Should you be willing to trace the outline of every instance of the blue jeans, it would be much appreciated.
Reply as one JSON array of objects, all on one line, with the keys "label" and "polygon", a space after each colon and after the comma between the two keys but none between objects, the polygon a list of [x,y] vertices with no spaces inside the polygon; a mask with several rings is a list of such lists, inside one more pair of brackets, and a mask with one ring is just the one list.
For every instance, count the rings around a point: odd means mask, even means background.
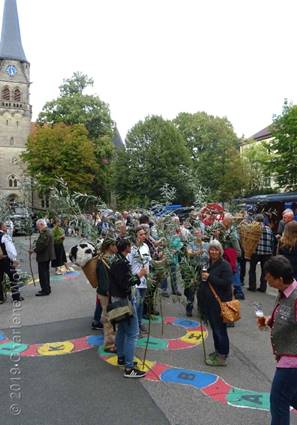
[{"label": "blue jeans", "polygon": [[242,286],[240,275],[240,267],[238,263],[237,262],[236,270],[234,273],[233,271],[232,282],[234,289],[234,293],[237,294],[243,295]]},{"label": "blue jeans", "polygon": [[118,325],[116,336],[116,341],[117,353],[118,357],[125,360],[125,364],[126,368],[132,368],[134,359],[139,330],[137,315],[136,310],[136,306],[135,299],[132,300],[133,312],[133,316],[128,319],[121,321]]},{"label": "blue jeans", "polygon": [[297,368],[277,368],[274,377],[272,385],[270,397],[270,401],[271,407],[270,407],[272,418],[271,425],[290,425],[290,414],[289,407],[291,406],[297,409]]},{"label": "blue jeans", "polygon": [[218,323],[219,322],[213,323],[210,319],[210,324],[212,329],[214,344],[215,351],[219,354],[227,357],[229,353],[229,341],[226,324],[222,322]]},{"label": "blue jeans", "polygon": [[144,300],[147,290],[147,288],[136,288],[136,308],[139,326],[139,328],[142,324],[143,312],[143,306]]}]

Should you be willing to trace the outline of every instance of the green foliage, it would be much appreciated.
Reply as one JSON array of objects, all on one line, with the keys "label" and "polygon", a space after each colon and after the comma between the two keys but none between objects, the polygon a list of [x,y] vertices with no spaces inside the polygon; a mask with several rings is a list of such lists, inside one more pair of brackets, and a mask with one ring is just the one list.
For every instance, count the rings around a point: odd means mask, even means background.
[{"label": "green foliage", "polygon": [[51,209],[48,214],[54,217],[66,217],[71,226],[79,229],[80,235],[88,239],[95,245],[98,237],[98,230],[93,221],[89,220],[85,212],[88,211],[96,211],[102,208],[106,208],[106,205],[100,197],[70,190],[69,185],[62,178],[58,178],[50,189],[50,201]]},{"label": "green foliage", "polygon": [[158,116],[151,116],[139,122],[129,131],[126,142],[126,150],[120,150],[116,156],[114,171],[114,189],[117,194],[119,199],[122,200],[133,197],[137,194],[141,203],[148,202],[151,200],[159,201],[162,196],[160,190],[166,183],[176,189],[176,196],[175,201],[183,203],[188,203],[192,201],[192,194],[183,170],[187,169],[192,166],[190,156],[184,141],[181,135],[170,122]]},{"label": "green foliage", "polygon": [[68,125],[81,124],[85,125],[89,133],[90,138],[95,139],[99,137],[109,135],[111,138],[112,132],[112,122],[108,105],[102,101],[98,96],[84,94],[84,90],[93,84],[93,80],[86,75],[76,71],[70,79],[66,79],[60,87],[60,96],[56,99],[46,103],[42,111],[39,115],[38,120],[38,124],[48,124],[63,123]]},{"label": "green foliage", "polygon": [[254,143],[250,145],[245,147],[242,154],[242,160],[244,165],[246,180],[246,184],[245,195],[249,196],[262,193],[268,193],[266,192],[272,188],[267,188],[266,179],[270,174],[268,169],[269,165],[273,158],[273,155],[269,151],[268,147],[263,143]]},{"label": "green foliage", "polygon": [[239,150],[239,141],[230,122],[225,118],[216,117],[209,115],[204,112],[198,112],[193,114],[187,113],[180,113],[173,122],[176,127],[183,136],[191,153],[193,161],[193,172],[192,179],[196,180],[196,184],[198,184],[207,190],[211,198],[223,201],[229,200],[241,193],[245,180]]},{"label": "green foliage", "polygon": [[[71,176],[66,174],[67,169],[76,174],[71,163],[66,165],[67,159],[67,155],[72,161],[73,151],[66,155],[66,150],[63,151],[64,157],[65,173],[56,175],[61,176],[69,183],[71,189],[78,189],[83,191],[87,189],[93,194],[102,196],[106,201],[109,196],[111,173],[111,165],[113,154],[112,140],[113,126],[108,105],[97,96],[85,94],[85,90],[93,86],[93,79],[82,73],[76,72],[70,79],[66,79],[60,87],[60,96],[56,99],[46,103],[38,118],[38,124],[47,128],[62,123],[68,126],[82,125],[87,129],[86,136],[89,140],[87,151],[82,158],[82,164],[78,167],[77,176],[73,176],[73,180],[76,182],[73,187],[70,180]],[[48,170],[45,166],[44,172],[40,169],[38,180],[47,187],[52,183],[52,177],[56,177],[55,172],[48,177]],[[83,161],[88,157],[90,161],[89,172],[85,174],[86,162]],[[63,143],[65,148],[73,148],[70,144]],[[85,170],[82,174],[80,179],[81,170]],[[55,160],[55,156],[49,159]],[[85,176],[87,180],[83,182]],[[77,180],[81,182],[77,185]],[[35,167],[31,166],[32,171]],[[91,155],[90,148],[93,152]]]},{"label": "green foliage", "polygon": [[270,150],[274,156],[269,166],[271,173],[275,174],[279,186],[284,187],[289,191],[297,190],[297,105],[290,105],[285,100],[282,113],[273,119],[272,134],[274,138],[269,145]]},{"label": "green foliage", "polygon": [[27,164],[27,168],[29,173],[38,183],[43,190],[47,191],[56,181],[58,177],[63,178],[67,183],[70,189],[84,192],[91,190],[92,184],[94,177],[98,170],[98,165],[95,160],[94,149],[93,143],[89,140],[87,131],[83,125],[79,125],[67,126],[63,124],[58,124],[50,127],[37,127],[35,131],[29,137],[25,152],[22,154],[22,158]]}]

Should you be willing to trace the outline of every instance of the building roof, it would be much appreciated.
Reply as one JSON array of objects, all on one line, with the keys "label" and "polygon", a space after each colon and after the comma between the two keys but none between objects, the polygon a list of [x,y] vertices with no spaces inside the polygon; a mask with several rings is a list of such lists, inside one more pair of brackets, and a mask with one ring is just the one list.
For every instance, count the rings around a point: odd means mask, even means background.
[{"label": "building roof", "polygon": [[22,44],[19,23],[18,15],[17,6],[16,0],[5,0],[3,16],[2,25],[2,29],[0,47],[0,59],[6,59],[17,60],[23,62],[28,62],[25,55]]},{"label": "building roof", "polygon": [[251,139],[259,141],[272,137],[271,126],[268,126],[266,127],[250,137],[249,139]]},{"label": "building roof", "polygon": [[117,128],[116,126],[114,132],[113,136],[112,141],[113,146],[117,149],[122,148],[126,147],[125,146]]}]

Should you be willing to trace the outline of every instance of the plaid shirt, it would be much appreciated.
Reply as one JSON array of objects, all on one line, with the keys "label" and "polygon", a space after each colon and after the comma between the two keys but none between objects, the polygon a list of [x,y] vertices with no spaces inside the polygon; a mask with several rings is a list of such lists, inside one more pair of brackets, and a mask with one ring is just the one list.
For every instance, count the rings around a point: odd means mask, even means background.
[{"label": "plaid shirt", "polygon": [[272,231],[269,226],[262,225],[262,234],[259,242],[256,249],[255,254],[258,255],[270,255],[273,253],[274,241],[274,236]]}]

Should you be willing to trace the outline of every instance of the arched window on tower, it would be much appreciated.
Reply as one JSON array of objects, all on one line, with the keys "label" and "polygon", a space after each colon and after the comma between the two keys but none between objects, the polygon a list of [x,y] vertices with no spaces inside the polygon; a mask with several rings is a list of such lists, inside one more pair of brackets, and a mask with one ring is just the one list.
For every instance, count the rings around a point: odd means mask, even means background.
[{"label": "arched window on tower", "polygon": [[14,101],[20,102],[21,100],[21,92],[17,87],[14,91]]},{"label": "arched window on tower", "polygon": [[14,176],[16,175],[10,175],[8,178],[8,184],[10,188],[16,188],[18,186],[18,182],[16,177]]},{"label": "arched window on tower", "polygon": [[11,137],[10,140],[10,144],[11,146],[14,145],[14,137]]},{"label": "arched window on tower", "polygon": [[9,101],[10,99],[10,91],[8,87],[7,86],[3,88],[2,91],[2,99],[5,100]]}]

